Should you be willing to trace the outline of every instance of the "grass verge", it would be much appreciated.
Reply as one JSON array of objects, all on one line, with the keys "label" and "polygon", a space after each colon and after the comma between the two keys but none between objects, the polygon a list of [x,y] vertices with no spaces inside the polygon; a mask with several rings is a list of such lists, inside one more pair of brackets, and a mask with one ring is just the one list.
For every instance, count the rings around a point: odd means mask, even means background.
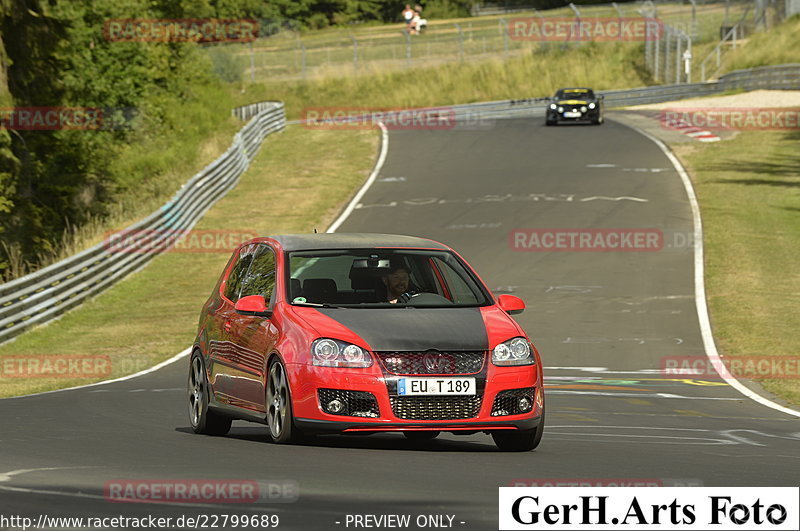
[{"label": "grass verge", "polygon": [[800,247],[800,154],[797,149],[800,132],[746,131],[727,141],[700,146],[696,143],[675,145],[673,148],[692,176],[701,207],[705,236],[707,293],[714,334],[720,353],[728,357],[753,358],[764,356],[783,356],[794,361],[794,377],[759,380],[765,389],[795,404],[800,404],[800,381],[796,370],[800,341],[796,332],[800,329],[800,271],[797,267],[797,251]]},{"label": "grass verge", "polygon": [[558,47],[545,48],[506,60],[494,59],[477,62],[451,63],[408,71],[380,71],[368,76],[353,76],[345,78],[327,77],[289,82],[276,82],[253,85],[247,88],[250,96],[256,99],[276,99],[285,102],[288,118],[299,118],[306,106],[368,106],[375,108],[438,106],[494,100],[549,96],[560,86],[590,86],[597,90],[639,87],[653,82],[644,67],[644,55],[641,43],[590,43],[584,45],[562,49]]},{"label": "grass verge", "polygon": [[[193,253],[170,252],[155,258],[149,266],[54,322],[26,333],[13,342],[0,346],[0,398],[84,384],[136,372],[164,360],[191,345],[200,309],[230,255],[229,250],[219,252]],[[263,234],[321,231],[327,227],[358,185],[366,179],[373,164],[379,138],[374,131],[350,131],[310,130],[291,126],[286,132],[268,137],[261,151],[237,186],[205,215],[195,229]],[[46,355],[109,356],[112,373],[104,378],[23,378],[14,376],[30,361]]]}]

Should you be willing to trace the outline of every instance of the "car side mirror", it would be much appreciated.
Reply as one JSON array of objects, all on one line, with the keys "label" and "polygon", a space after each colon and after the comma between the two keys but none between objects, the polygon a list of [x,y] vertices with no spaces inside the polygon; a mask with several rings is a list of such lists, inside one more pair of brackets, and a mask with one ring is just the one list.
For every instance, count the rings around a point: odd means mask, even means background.
[{"label": "car side mirror", "polygon": [[519,314],[523,312],[525,308],[525,304],[522,299],[513,295],[503,294],[498,296],[498,304],[502,310],[511,315]]},{"label": "car side mirror", "polygon": [[234,308],[237,313],[244,315],[250,315],[262,317],[268,317],[272,314],[267,308],[266,302],[264,297],[260,295],[250,295],[239,299],[235,304]]}]

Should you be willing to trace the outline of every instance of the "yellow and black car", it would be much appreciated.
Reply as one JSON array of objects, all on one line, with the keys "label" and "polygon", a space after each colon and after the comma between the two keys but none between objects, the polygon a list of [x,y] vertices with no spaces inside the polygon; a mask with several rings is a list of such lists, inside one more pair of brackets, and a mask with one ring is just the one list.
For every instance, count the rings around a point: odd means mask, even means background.
[{"label": "yellow and black car", "polygon": [[603,113],[603,95],[597,96],[590,88],[563,88],[558,90],[548,106],[546,113],[546,125],[555,125],[561,121],[587,121],[595,125],[602,124],[604,120]]}]

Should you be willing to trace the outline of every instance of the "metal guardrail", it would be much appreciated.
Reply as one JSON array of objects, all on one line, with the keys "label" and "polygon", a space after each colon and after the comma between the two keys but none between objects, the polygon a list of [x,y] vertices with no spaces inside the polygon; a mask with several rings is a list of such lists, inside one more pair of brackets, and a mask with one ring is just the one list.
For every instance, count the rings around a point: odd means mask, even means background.
[{"label": "metal guardrail", "polygon": [[[663,85],[631,89],[602,91],[596,93],[603,95],[606,107],[611,108],[664,102],[714,94],[731,90],[740,89],[748,90],[765,89],[800,90],[800,63],[783,65],[771,66],[735,71],[722,76],[715,82]],[[448,111],[454,114],[457,122],[461,119],[466,122],[480,118],[504,118],[542,115],[548,103],[548,98],[533,98],[517,100],[506,100],[445,107]]]},{"label": "metal guardrail", "polygon": [[271,133],[282,130],[286,123],[283,102],[262,102],[233,110],[233,115],[248,122],[235,136],[231,147],[213,162],[195,175],[163,206],[156,212],[120,232],[125,238],[111,246],[105,242],[25,276],[0,285],[0,343],[9,340],[35,325],[46,323],[78,305],[84,300],[101,292],[129,274],[142,268],[154,257],[162,252],[183,233],[192,228],[208,209],[234,187],[259,149],[264,138]]},{"label": "metal guardrail", "polygon": [[[0,343],[14,337],[33,325],[45,323],[74,307],[87,298],[100,292],[128,274],[141,268],[158,252],[147,252],[133,239],[137,252],[111,251],[102,243],[83,252],[33,273],[0,286]],[[164,239],[175,238],[176,232],[190,229],[210,207],[236,184],[268,134],[281,130],[288,124],[303,123],[298,120],[286,123],[283,103],[262,102],[235,109],[233,115],[250,121],[237,135],[228,151],[194,177],[161,209],[123,232],[149,240],[151,248],[163,249]],[[735,89],[787,89],[800,90],[800,63],[735,71],[723,76],[716,82],[669,85],[597,92],[605,97],[606,106],[611,108],[662,102],[714,94]],[[543,115],[549,98],[531,98],[477,103],[433,108],[442,112],[443,117],[455,117],[456,125],[478,119],[507,118]],[[152,237],[152,233],[162,231],[161,240]]]},{"label": "metal guardrail", "polygon": [[[759,89],[777,89],[800,90],[800,64],[788,64],[735,71],[725,75],[715,82],[673,84],[621,90],[597,91],[604,99],[607,108],[624,107],[635,105],[658,103],[701,96],[706,96],[736,89],[752,90]],[[431,107],[407,110],[419,111],[429,117],[439,115],[441,120],[454,120],[453,127],[480,128],[485,125],[484,120],[523,117],[543,116],[550,98],[528,98],[527,99],[505,100],[448,106]],[[355,122],[370,122],[369,114],[348,116],[348,120]],[[303,124],[304,120],[293,120],[286,124]]]}]

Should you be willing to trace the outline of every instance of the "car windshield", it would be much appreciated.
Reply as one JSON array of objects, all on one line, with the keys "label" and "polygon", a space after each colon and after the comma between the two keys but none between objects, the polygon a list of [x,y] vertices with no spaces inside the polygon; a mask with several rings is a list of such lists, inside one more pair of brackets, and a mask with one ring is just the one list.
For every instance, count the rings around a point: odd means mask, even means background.
[{"label": "car windshield", "polygon": [[594,99],[594,96],[592,90],[580,89],[562,89],[557,92],[555,97],[558,99]]},{"label": "car windshield", "polygon": [[379,248],[375,249],[325,250],[289,252],[288,260],[287,300],[294,305],[350,307],[354,308],[437,307],[469,307],[486,305],[490,299],[485,289],[453,253],[442,251]]}]

